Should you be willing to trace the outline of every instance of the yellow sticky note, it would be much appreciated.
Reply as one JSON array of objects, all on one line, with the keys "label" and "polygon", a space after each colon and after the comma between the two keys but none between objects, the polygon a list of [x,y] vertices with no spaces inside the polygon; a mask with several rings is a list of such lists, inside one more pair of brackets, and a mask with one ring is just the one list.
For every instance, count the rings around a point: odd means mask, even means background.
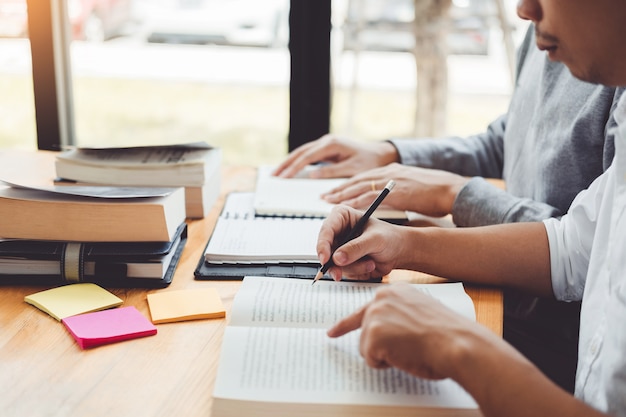
[{"label": "yellow sticky note", "polygon": [[119,306],[123,303],[123,300],[106,290],[93,283],[79,283],[59,287],[29,295],[24,298],[24,301],[34,306],[47,313],[59,321],[67,317],[89,312],[97,311]]},{"label": "yellow sticky note", "polygon": [[152,322],[156,324],[189,320],[219,318],[225,317],[225,310],[221,299],[215,288],[205,288],[201,289],[195,289],[168,291],[148,294],[147,299],[149,306]]}]

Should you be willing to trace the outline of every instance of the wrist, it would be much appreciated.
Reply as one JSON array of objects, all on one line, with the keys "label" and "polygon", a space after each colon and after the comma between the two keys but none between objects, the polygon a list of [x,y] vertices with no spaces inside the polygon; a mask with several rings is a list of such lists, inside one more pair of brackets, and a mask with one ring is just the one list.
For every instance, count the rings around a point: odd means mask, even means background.
[{"label": "wrist", "polygon": [[379,151],[379,166],[385,166],[395,162],[401,162],[399,153],[395,145],[391,141],[387,140],[378,143]]},{"label": "wrist", "polygon": [[506,363],[512,367],[516,366],[520,355],[500,338],[485,327],[472,323],[454,334],[454,336],[448,345],[448,353],[446,362],[442,364],[450,378],[458,383],[481,404],[488,397],[493,389],[492,382],[501,378],[502,374],[508,371],[502,371],[501,364]]},{"label": "wrist", "polygon": [[[433,245],[435,241],[431,236],[431,232],[436,231],[437,228],[423,227],[414,227],[398,226],[398,242],[404,243],[397,248],[398,254],[395,259],[398,259],[397,269],[401,269],[419,271],[429,273],[425,270],[428,269],[427,262],[431,257],[432,254],[431,249],[437,244]],[[425,246],[424,242],[429,242]]]},{"label": "wrist", "polygon": [[441,212],[448,214],[452,213],[455,202],[459,194],[465,185],[469,182],[469,178],[460,176],[452,173],[453,176],[450,182],[446,185],[444,190],[439,193],[440,208]]},{"label": "wrist", "polygon": [[450,371],[449,376],[458,383],[475,399],[484,415],[536,416],[541,415],[599,415],[576,399],[549,380],[525,357],[489,330],[479,325],[475,325],[472,337],[467,338],[457,335],[455,346],[464,345],[447,364]]},{"label": "wrist", "polygon": [[484,334],[489,331],[477,326],[471,326],[460,331],[461,334],[456,334],[451,345],[449,347],[449,360],[445,362],[449,366],[448,374],[453,379],[464,386],[471,383],[472,379],[483,372],[489,362],[489,358],[495,354],[494,340],[491,340],[490,334]]}]

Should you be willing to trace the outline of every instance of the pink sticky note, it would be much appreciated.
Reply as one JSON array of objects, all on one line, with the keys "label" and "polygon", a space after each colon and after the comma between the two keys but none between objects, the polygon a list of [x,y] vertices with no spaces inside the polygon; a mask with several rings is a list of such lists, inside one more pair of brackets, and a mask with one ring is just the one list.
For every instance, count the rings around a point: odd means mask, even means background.
[{"label": "pink sticky note", "polygon": [[61,320],[78,343],[81,348],[84,349],[100,345],[118,342],[130,339],[154,335],[157,331],[156,327],[133,306],[100,311],[68,317]]}]

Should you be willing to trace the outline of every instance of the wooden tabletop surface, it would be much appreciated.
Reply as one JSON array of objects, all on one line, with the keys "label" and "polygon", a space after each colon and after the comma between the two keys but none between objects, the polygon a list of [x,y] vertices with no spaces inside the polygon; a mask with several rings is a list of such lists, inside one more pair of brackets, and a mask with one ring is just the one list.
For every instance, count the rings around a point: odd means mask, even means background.
[{"label": "wooden tabletop surface", "polygon": [[[23,301],[25,296],[48,288],[28,286],[0,286],[0,415],[5,417],[42,416],[143,416],[210,416],[212,390],[217,369],[222,336],[227,319],[201,320],[157,325],[158,335],[85,350],[81,350],[61,323]],[[150,318],[146,297],[149,292],[182,289],[215,287],[225,304],[228,315],[240,281],[196,281],[193,273],[219,213],[226,193],[233,191],[249,191],[254,189],[255,168],[251,167],[222,167],[222,195],[205,219],[188,221],[189,229],[188,241],[171,285],[161,290],[107,288],[123,300],[123,306],[133,306]],[[7,179],[21,172],[20,179],[38,181],[42,172],[53,172],[53,154],[38,151],[36,159],[26,153],[0,151],[0,178]],[[502,296],[500,290],[466,285],[466,290],[475,303],[478,321],[502,335]],[[393,271],[389,281],[436,282],[442,279],[408,271]],[[25,155],[28,162],[19,161]]]}]

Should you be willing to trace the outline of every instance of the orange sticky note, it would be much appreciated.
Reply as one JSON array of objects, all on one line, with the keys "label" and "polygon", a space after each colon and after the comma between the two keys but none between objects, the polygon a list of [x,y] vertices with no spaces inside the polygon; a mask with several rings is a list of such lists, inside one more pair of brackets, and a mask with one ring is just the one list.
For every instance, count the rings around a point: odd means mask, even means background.
[{"label": "orange sticky note", "polygon": [[142,337],[153,335],[157,333],[157,328],[133,306],[95,312],[64,318],[62,322],[75,339],[81,348],[84,349],[101,345]]},{"label": "orange sticky note", "polygon": [[147,300],[149,305],[152,322],[156,324],[201,319],[221,318],[225,317],[225,310],[221,299],[215,288],[204,288],[202,289],[195,289],[168,291],[153,293],[147,295]]}]

